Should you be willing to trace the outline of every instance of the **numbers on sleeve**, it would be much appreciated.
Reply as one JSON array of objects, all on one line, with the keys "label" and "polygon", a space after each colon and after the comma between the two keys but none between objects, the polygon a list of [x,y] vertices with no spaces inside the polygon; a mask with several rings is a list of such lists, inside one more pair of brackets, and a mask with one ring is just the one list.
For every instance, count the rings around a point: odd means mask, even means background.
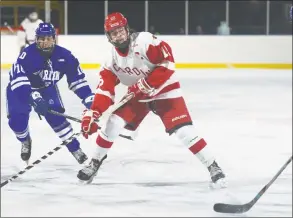
[{"label": "numbers on sleeve", "polygon": [[171,56],[170,52],[169,52],[167,47],[165,45],[161,45],[161,49],[165,59],[167,59],[168,57],[172,57]]},{"label": "numbers on sleeve", "polygon": [[13,65],[13,72],[17,74],[20,73],[25,73],[23,68],[20,64],[16,63],[14,64]]},{"label": "numbers on sleeve", "polygon": [[13,77],[13,69],[10,69],[9,74],[12,79]]},{"label": "numbers on sleeve", "polygon": [[104,83],[104,81],[102,77],[100,75],[99,80],[98,88],[99,87],[101,87]]},{"label": "numbers on sleeve", "polygon": [[17,77],[17,74],[21,74],[19,73],[25,74],[25,72],[23,68],[20,64],[16,63],[14,63],[11,68],[9,72],[10,77],[12,78]]},{"label": "numbers on sleeve", "polygon": [[83,75],[84,74],[83,71],[80,66],[78,66],[77,71],[78,71],[78,75]]},{"label": "numbers on sleeve", "polygon": [[24,59],[26,55],[26,52],[22,52],[20,56],[19,57],[20,59]]}]

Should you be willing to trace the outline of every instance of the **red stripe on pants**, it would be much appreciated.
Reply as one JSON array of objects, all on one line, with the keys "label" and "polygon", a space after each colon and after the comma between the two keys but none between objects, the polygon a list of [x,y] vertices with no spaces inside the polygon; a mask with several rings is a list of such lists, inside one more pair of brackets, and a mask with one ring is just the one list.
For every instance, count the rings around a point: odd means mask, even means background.
[{"label": "red stripe on pants", "polygon": [[207,144],[204,139],[200,139],[200,140],[190,147],[189,150],[194,154],[198,153],[198,152],[204,148]]},{"label": "red stripe on pants", "polygon": [[110,142],[104,139],[99,135],[96,140],[97,145],[103,148],[110,148],[112,146],[113,142]]}]

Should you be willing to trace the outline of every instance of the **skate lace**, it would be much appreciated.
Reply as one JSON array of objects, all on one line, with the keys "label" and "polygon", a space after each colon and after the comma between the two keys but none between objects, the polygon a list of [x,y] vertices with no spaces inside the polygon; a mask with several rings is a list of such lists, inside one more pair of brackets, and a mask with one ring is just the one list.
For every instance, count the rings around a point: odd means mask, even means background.
[{"label": "skate lace", "polygon": [[220,169],[218,166],[214,165],[213,164],[210,168],[210,173],[211,177],[213,177],[219,174],[220,173],[222,173],[221,167]]},{"label": "skate lace", "polygon": [[97,170],[98,166],[98,164],[96,164],[92,161],[88,164],[90,165],[88,165],[82,170],[85,174],[90,175],[94,174]]},{"label": "skate lace", "polygon": [[22,153],[27,153],[31,150],[30,149],[28,144],[24,144],[23,142],[21,150]]}]

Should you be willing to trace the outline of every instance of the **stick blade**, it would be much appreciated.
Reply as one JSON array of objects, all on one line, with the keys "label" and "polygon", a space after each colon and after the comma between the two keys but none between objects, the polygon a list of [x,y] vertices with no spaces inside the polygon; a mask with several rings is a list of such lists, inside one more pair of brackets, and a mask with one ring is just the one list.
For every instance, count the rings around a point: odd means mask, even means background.
[{"label": "stick blade", "polygon": [[248,211],[251,208],[250,204],[238,205],[227,204],[221,203],[216,203],[213,208],[214,210],[215,211],[221,213],[244,213]]},{"label": "stick blade", "polygon": [[8,184],[8,180],[6,180],[6,181],[1,183],[1,188],[7,184]]}]

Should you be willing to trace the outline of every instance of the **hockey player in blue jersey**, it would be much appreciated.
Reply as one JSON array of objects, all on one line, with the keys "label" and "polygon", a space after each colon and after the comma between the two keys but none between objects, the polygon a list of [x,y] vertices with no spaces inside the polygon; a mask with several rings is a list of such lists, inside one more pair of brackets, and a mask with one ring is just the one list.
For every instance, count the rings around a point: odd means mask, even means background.
[{"label": "hockey player in blue jersey", "polygon": [[[63,141],[69,139],[73,134],[73,130],[71,125],[64,117],[51,114],[47,110],[53,110],[64,113],[65,111],[58,89],[57,84],[66,74],[67,81],[69,88],[79,97],[86,108],[90,108],[94,95],[91,90],[79,65],[79,61],[72,55],[70,51],[60,46],[56,45],[55,36],[55,30],[52,24],[48,23],[40,23],[36,31],[36,42],[32,44],[23,50],[12,67],[10,73],[10,81],[7,87],[7,104],[9,125],[22,145],[21,152],[21,157],[23,161],[28,161],[31,155],[32,143],[28,126],[29,116],[32,106],[36,113],[44,117],[53,130],[59,137]],[[87,155],[81,150],[79,141],[75,138],[70,143],[66,145],[68,149],[80,164],[87,160]]]}]

